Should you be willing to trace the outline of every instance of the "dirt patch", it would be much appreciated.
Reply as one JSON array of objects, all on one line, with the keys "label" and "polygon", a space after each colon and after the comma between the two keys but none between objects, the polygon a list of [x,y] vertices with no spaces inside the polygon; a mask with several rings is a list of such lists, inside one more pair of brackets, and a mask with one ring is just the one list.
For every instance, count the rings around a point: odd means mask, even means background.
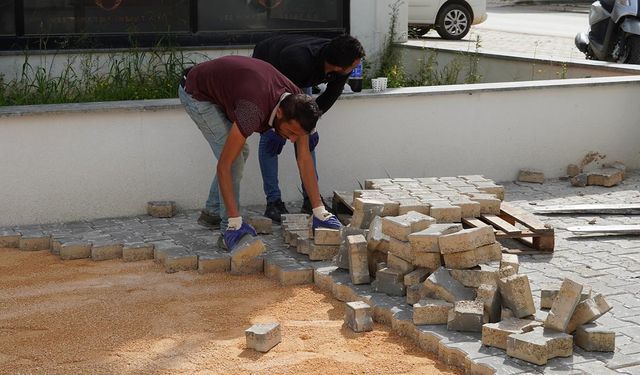
[{"label": "dirt patch", "polygon": [[[409,340],[398,336],[385,326],[376,324],[373,332],[356,334],[343,326],[344,304],[311,286],[283,287],[261,276],[236,277],[225,274],[200,275],[194,272],[165,273],[152,261],[129,263],[118,261],[93,262],[89,260],[63,261],[47,252],[23,252],[13,249],[0,249],[0,373],[95,374],[135,374],[210,373],[238,374],[257,373],[282,374],[381,374],[456,374],[425,354]],[[244,330],[257,322],[279,322],[282,327],[282,342],[265,355],[246,348]]]}]

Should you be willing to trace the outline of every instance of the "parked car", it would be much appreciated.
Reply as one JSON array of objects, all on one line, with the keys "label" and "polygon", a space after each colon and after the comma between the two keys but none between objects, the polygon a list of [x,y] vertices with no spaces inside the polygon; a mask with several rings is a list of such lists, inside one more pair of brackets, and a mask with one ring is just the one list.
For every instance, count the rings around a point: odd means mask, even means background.
[{"label": "parked car", "polygon": [[445,39],[457,40],[462,38],[469,32],[471,25],[482,23],[487,19],[486,6],[486,0],[408,0],[408,9],[409,31],[411,36],[421,36],[428,32],[433,27],[441,37]]}]

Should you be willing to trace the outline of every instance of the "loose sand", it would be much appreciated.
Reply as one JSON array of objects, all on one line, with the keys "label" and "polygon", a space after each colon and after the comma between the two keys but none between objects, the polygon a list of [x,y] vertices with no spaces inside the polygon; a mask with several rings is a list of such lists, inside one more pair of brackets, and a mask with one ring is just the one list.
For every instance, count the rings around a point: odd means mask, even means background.
[{"label": "loose sand", "polygon": [[[93,262],[89,260],[63,261],[47,252],[23,252],[13,249],[0,249],[0,374],[71,374],[132,374],[213,373],[236,374],[260,373],[267,374],[451,374],[455,372],[436,362],[407,339],[397,336],[385,326],[376,324],[372,332],[354,333],[343,326],[344,304],[312,286],[282,287],[263,276],[234,277],[227,274],[200,275],[194,272],[164,273],[160,266],[150,261],[131,263],[119,261]],[[258,322],[280,322],[282,329],[282,342],[265,355],[245,348],[245,329]]]}]

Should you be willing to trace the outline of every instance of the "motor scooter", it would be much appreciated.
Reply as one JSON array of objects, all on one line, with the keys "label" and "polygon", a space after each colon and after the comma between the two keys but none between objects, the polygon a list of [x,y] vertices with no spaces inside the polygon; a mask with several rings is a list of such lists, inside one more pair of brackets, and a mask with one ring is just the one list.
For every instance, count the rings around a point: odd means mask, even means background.
[{"label": "motor scooter", "polygon": [[578,33],[575,38],[575,44],[578,49],[585,54],[587,59],[634,64],[640,64],[640,16],[638,6],[639,0],[599,0],[591,4],[589,15],[589,24],[590,28],[588,32]]}]

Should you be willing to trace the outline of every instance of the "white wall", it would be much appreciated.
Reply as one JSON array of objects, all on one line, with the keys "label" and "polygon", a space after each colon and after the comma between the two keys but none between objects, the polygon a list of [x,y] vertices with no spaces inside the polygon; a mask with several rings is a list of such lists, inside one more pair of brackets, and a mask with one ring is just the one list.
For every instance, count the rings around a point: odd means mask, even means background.
[{"label": "white wall", "polygon": [[[621,160],[633,169],[640,168],[638,108],[635,102],[640,83],[639,77],[608,78],[397,89],[375,95],[368,92],[343,96],[319,123],[320,142],[318,156],[321,192],[328,195],[334,190],[356,189],[365,178],[443,176],[466,174],[481,174],[498,181],[515,179],[519,169],[525,167],[541,169],[549,177],[562,176],[568,163],[578,163],[590,150],[606,154],[609,160]],[[214,158],[204,139],[176,100],[59,106],[2,107],[0,114],[0,225],[36,223],[141,214],[148,200],[175,199],[181,208],[199,208],[205,201],[214,168]],[[261,204],[264,200],[256,155],[258,135],[248,138],[252,152],[246,168],[241,192],[243,204]],[[299,182],[291,145],[287,145],[280,161],[281,186],[286,200],[299,200]],[[614,113],[608,110],[613,108],[625,109]]]}]

